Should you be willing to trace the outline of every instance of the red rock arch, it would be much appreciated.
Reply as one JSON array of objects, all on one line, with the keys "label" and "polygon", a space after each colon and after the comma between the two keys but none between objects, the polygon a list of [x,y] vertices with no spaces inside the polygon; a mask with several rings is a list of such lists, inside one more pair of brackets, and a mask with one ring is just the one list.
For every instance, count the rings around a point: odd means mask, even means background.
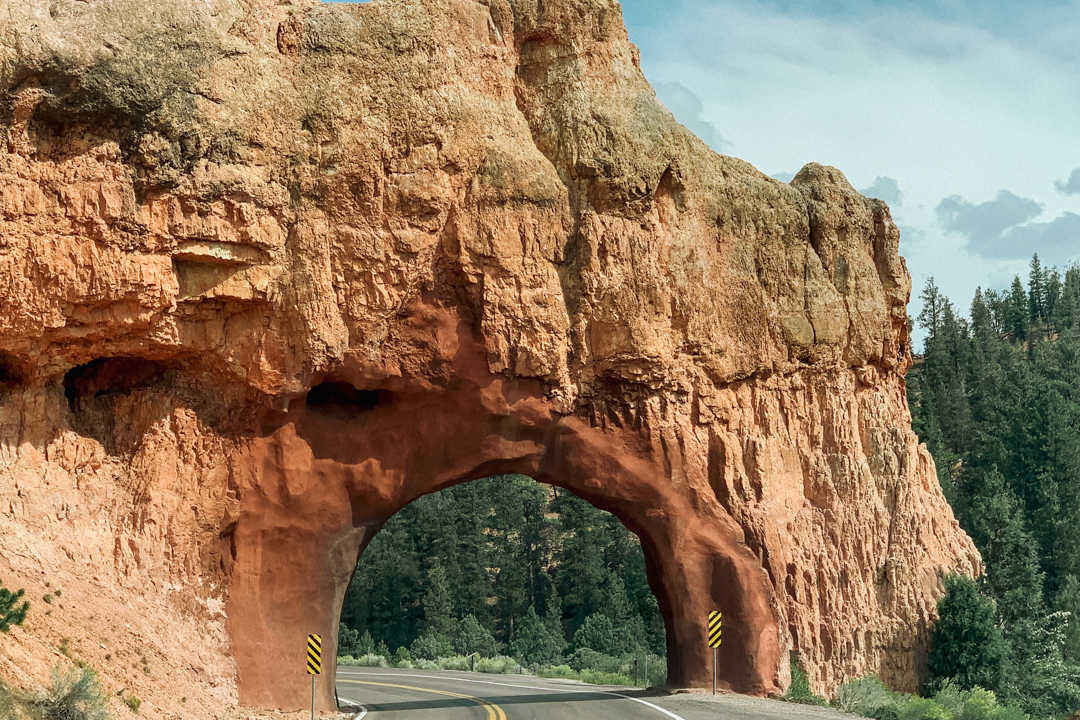
[{"label": "red rock arch", "polygon": [[[756,556],[742,542],[742,531],[716,501],[679,482],[670,469],[681,459],[645,426],[612,422],[606,429],[554,411],[541,383],[489,375],[475,346],[469,344],[453,353],[456,379],[451,388],[434,389],[376,379],[359,370],[337,374],[312,397],[294,402],[286,412],[264,417],[266,435],[250,441],[242,455],[242,502],[233,535],[232,577],[227,611],[237,664],[242,704],[297,709],[304,707],[310,690],[304,670],[304,637],[313,631],[323,633],[326,658],[334,658],[340,609],[360,551],[391,516],[418,497],[463,482],[504,473],[519,473],[569,490],[616,516],[642,540],[650,582],[666,623],[670,685],[682,687],[707,684],[711,666],[704,638],[708,610],[721,608],[727,621],[720,657],[721,686],[738,692],[760,694],[781,689],[780,673],[786,661],[771,585]],[[459,327],[453,312],[417,309],[434,335]],[[335,665],[329,661],[319,701],[330,708]]]}]

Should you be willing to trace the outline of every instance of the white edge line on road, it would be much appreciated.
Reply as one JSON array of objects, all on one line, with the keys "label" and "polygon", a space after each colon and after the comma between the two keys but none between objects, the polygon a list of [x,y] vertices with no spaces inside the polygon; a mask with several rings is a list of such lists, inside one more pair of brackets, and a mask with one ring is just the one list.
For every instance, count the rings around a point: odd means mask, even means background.
[{"label": "white edge line on road", "polygon": [[361,720],[368,715],[368,709],[363,705],[347,699],[343,701],[353,707],[359,710],[350,720]]},{"label": "white edge line on road", "polygon": [[[674,713],[647,701],[620,693],[606,690],[594,690],[586,688],[582,689],[569,689],[529,686],[491,681],[442,676],[433,676],[410,674],[386,673],[365,673],[354,673],[352,677],[396,677],[449,680],[479,684],[484,684],[542,691],[571,693],[583,691],[615,696],[642,704],[655,710],[675,720],[686,720]],[[338,675],[349,675],[338,670]]]}]

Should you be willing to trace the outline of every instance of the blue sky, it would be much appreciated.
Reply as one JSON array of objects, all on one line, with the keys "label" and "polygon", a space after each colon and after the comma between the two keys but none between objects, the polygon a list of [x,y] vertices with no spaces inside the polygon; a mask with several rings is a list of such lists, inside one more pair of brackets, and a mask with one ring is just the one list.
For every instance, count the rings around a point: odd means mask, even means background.
[{"label": "blue sky", "polygon": [[745,159],[769,175],[788,180],[808,161],[839,167],[857,189],[889,202],[902,234],[901,248],[914,281],[912,316],[918,314],[918,293],[929,276],[965,313],[976,287],[1006,288],[1016,273],[1026,278],[1029,259],[1036,251],[1045,264],[1063,267],[1080,256],[1080,0],[899,0],[624,0],[623,6],[630,37],[640,48],[644,72],[674,116],[717,151]]},{"label": "blue sky", "polygon": [[856,188],[889,202],[902,233],[901,248],[916,286],[910,314],[918,314],[917,293],[929,276],[966,312],[976,287],[1006,288],[1015,273],[1025,277],[1032,252],[1059,268],[1080,259],[1080,42],[1080,2],[941,1],[882,2],[871,0],[627,0],[622,3],[631,39],[640,47],[644,72],[677,118],[719,152],[743,158],[770,175],[787,179],[810,160],[832,165],[843,171]]}]

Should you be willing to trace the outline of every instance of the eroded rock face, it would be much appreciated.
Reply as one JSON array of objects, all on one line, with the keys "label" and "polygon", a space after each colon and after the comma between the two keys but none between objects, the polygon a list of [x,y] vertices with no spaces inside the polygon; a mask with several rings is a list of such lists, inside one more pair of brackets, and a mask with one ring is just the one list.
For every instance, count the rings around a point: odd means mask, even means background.
[{"label": "eroded rock face", "polygon": [[[303,636],[313,631],[335,639],[338,613],[359,550],[392,514],[418,496],[467,480],[511,471],[568,488],[621,518],[640,538],[668,630],[670,684],[701,687],[710,680],[704,632],[709,609],[725,613],[720,679],[728,689],[762,695],[785,687],[789,651],[797,650],[820,692],[867,671],[908,690],[917,684],[942,572],[978,573],[981,561],[940,493],[931,459],[911,431],[902,378],[910,362],[905,309],[911,287],[887,206],[857,194],[837,170],[810,164],[787,186],[740,161],[716,155],[672,119],[644,80],[615,0],[381,0],[361,5],[276,4],[265,0],[8,0],[0,27],[0,65],[6,145],[0,159],[0,343],[4,385],[0,398],[0,541],[8,551],[17,531],[118,587],[188,598],[177,617],[228,631],[227,647],[242,704],[299,709],[306,703]],[[48,552],[9,562],[9,574],[31,576]]]}]

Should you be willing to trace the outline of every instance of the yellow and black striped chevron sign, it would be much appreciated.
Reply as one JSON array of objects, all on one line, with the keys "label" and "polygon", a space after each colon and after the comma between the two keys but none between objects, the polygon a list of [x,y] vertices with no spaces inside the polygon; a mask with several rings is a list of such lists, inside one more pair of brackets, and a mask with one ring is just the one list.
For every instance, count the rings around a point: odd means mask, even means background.
[{"label": "yellow and black striped chevron sign", "polygon": [[307,670],[308,674],[313,675],[321,674],[321,636],[317,634],[308,635],[307,642]]},{"label": "yellow and black striped chevron sign", "polygon": [[709,628],[708,632],[709,642],[709,647],[715,648],[721,645],[721,612],[714,611],[709,613]]}]

